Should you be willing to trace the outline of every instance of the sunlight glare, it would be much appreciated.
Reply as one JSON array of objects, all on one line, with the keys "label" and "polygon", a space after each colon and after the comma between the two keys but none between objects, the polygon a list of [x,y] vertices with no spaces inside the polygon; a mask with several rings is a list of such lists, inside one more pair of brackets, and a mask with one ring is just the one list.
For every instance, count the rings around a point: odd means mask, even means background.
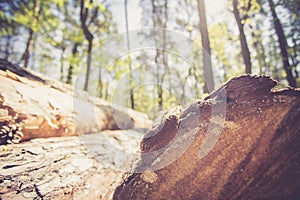
[{"label": "sunlight glare", "polygon": [[227,4],[227,0],[207,0],[205,1],[206,9],[207,13],[210,15],[218,14],[219,13],[225,10],[226,10]]}]

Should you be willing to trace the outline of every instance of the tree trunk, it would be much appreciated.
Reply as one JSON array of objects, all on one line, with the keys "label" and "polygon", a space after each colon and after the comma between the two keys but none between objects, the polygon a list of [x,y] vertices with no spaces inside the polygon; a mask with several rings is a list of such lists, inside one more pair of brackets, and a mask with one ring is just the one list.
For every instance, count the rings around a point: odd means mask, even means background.
[{"label": "tree trunk", "polygon": [[87,61],[87,66],[85,79],[84,88],[82,88],[86,91],[88,91],[89,80],[90,70],[92,58],[92,53],[91,55],[93,44],[93,36],[89,30],[87,24],[86,25],[89,11],[89,9],[85,7],[85,0],[81,0],[80,9],[80,15],[81,27],[86,38],[88,42]]},{"label": "tree trunk", "polygon": [[[262,42],[262,37],[260,33],[257,34],[253,26],[251,25],[249,25],[249,26],[251,30],[251,35],[254,41],[253,44],[254,48],[256,52],[256,58],[258,62],[259,68],[259,75],[266,74],[266,66],[267,68],[266,59],[265,50],[263,45]],[[260,27],[257,23],[255,29],[258,30],[260,29]],[[263,69],[264,67],[264,71]]]},{"label": "tree trunk", "polygon": [[275,6],[272,0],[268,0],[272,15],[275,29],[277,35],[280,48],[281,55],[284,69],[287,75],[287,80],[290,86],[295,87],[296,87],[296,82],[294,76],[293,76],[291,67],[288,59],[289,59],[288,51],[288,47],[285,35],[280,21],[277,16],[277,14],[275,10]]},{"label": "tree trunk", "polygon": [[246,38],[244,31],[244,24],[242,24],[240,14],[238,8],[238,0],[233,0],[233,11],[235,18],[236,21],[238,26],[239,32],[240,43],[241,45],[243,58],[245,65],[245,73],[250,74],[251,74],[252,67],[251,60],[250,52],[248,46]]},{"label": "tree trunk", "polygon": [[33,33],[34,33],[32,29],[29,29],[29,36],[27,40],[26,47],[23,58],[24,58],[24,63],[23,67],[26,68],[28,68],[29,61],[30,57],[30,55],[32,44]]},{"label": "tree trunk", "polygon": [[[97,98],[92,100],[83,90],[74,92],[70,86],[57,81],[34,75],[29,71],[14,65],[0,58],[0,143],[1,147],[0,156],[0,199],[6,200],[11,199],[110,199],[115,188],[121,180],[124,172],[128,173],[134,165],[133,160],[138,159],[138,146],[143,131],[151,123],[144,114],[125,108],[112,108],[109,103]],[[6,145],[5,139],[11,139],[14,143],[17,139],[26,141],[19,144]],[[106,129],[117,129],[122,126],[122,130],[111,131]],[[85,135],[92,132],[99,132],[99,133]],[[52,137],[54,136],[69,136],[67,137]],[[4,136],[4,132],[9,133]],[[18,134],[18,138],[13,137]]]},{"label": "tree trunk", "polygon": [[276,81],[264,76],[252,76],[246,75],[232,79],[219,89],[211,94],[204,100],[200,100],[192,104],[182,112],[175,110],[167,115],[164,120],[145,135],[140,146],[142,154],[140,162],[135,169],[114,192],[114,199],[222,199],[297,199],[300,194],[299,168],[300,162],[300,129],[298,123],[300,119],[300,90],[288,88],[271,92],[271,88],[276,85]]},{"label": "tree trunk", "polygon": [[70,64],[68,70],[67,80],[66,83],[71,85],[72,83],[73,69],[74,68],[73,64]]},{"label": "tree trunk", "polygon": [[[28,67],[30,56],[32,45],[32,38],[33,40],[34,31],[30,26],[29,29],[29,36],[26,44],[26,48],[23,56],[24,62],[24,68],[28,68]],[[37,25],[39,22],[39,17],[41,10],[41,4],[40,0],[34,0],[34,6],[32,10],[33,13],[32,14],[33,16],[32,23]]]},{"label": "tree trunk", "polygon": [[72,61],[71,61],[69,66],[67,78],[67,82],[65,83],[70,84],[72,84],[72,80],[73,74],[74,64],[75,64],[73,60],[74,59],[77,57],[78,50],[78,46],[81,45],[77,42],[76,42],[73,47],[72,52]]},{"label": "tree trunk", "polygon": [[91,65],[92,59],[92,52],[93,42],[93,38],[87,38],[88,40],[88,48],[87,63],[86,78],[85,76],[84,90],[87,91],[88,91],[89,80],[90,72]]},{"label": "tree trunk", "polygon": [[130,99],[131,109],[133,109],[135,108],[134,95],[133,88],[132,82],[133,84],[132,73],[132,65],[130,53],[130,42],[129,35],[128,18],[128,7],[127,0],[125,0],[124,4],[125,10],[126,29],[127,46],[128,59],[129,71],[129,81],[130,93],[129,91]]},{"label": "tree trunk", "polygon": [[[38,77],[27,71],[14,66],[4,61],[0,61],[0,140],[0,145],[8,143],[29,140],[33,138],[40,138],[66,136],[90,133],[110,129],[127,129],[137,127],[143,128],[143,123],[149,123],[145,115],[126,108],[114,108],[103,100],[96,98],[92,101],[85,91],[73,91],[71,86],[56,81]],[[16,137],[14,137],[10,134],[16,134]],[[137,113],[138,117],[133,116]]]},{"label": "tree trunk", "polygon": [[[297,66],[299,63],[298,59],[297,58],[298,54],[299,54],[297,50],[297,40],[296,35],[293,39],[292,37],[293,46],[292,47],[293,51],[292,56],[292,64],[293,66]],[[294,33],[296,32],[295,30]]]},{"label": "tree trunk", "polygon": [[206,17],[205,7],[204,0],[198,0],[198,12],[200,21],[199,23],[199,27],[201,35],[202,43],[203,65],[203,70],[205,82],[204,93],[208,93],[214,90],[214,82],[212,69],[211,54],[210,44],[208,32],[207,28]]},{"label": "tree trunk", "polygon": [[60,81],[63,82],[64,80],[64,58],[65,48],[62,48],[62,50],[60,60]]},{"label": "tree trunk", "polygon": [[299,63],[298,56],[299,52],[296,50],[298,49],[297,40],[298,39],[294,38],[292,39],[293,43],[293,53],[292,60],[292,64],[294,68],[294,71],[295,75],[296,85],[299,86],[297,82],[297,80],[299,77],[299,72],[297,71],[297,67]]},{"label": "tree trunk", "polygon": [[[0,153],[0,196],[2,200],[17,199],[97,199],[111,199],[114,190],[121,181],[124,173],[130,171],[132,164],[132,160],[135,159],[134,155],[138,155],[138,151],[139,137],[132,136],[139,134],[135,131],[128,131],[129,135],[121,131],[105,131],[95,134],[80,136],[51,138],[43,139],[35,139],[25,143],[2,146]],[[119,149],[123,149],[131,154],[120,153]],[[110,141],[115,142],[113,145]]]},{"label": "tree trunk", "polygon": [[102,72],[101,68],[99,68],[98,81],[97,89],[98,87],[97,91],[98,89],[97,93],[98,91],[98,96],[99,98],[103,98],[103,85],[102,76]]},{"label": "tree trunk", "polygon": [[13,36],[9,35],[7,35],[6,37],[5,35],[6,42],[4,54],[4,60],[8,60],[8,59],[10,55],[11,49],[11,45],[12,47],[11,43]]},{"label": "tree trunk", "polygon": [[163,73],[160,72],[161,65],[163,65],[162,68],[166,69],[168,66],[168,62],[166,52],[164,51],[165,49],[166,44],[167,40],[166,36],[166,32],[168,17],[168,2],[167,0],[163,0],[163,5],[159,3],[159,5],[156,0],[152,0],[152,16],[153,26],[156,28],[162,28],[161,30],[157,31],[155,36],[156,54],[155,58],[157,78],[156,82],[157,94],[158,104],[159,110],[163,110],[163,88],[162,86],[166,73],[165,69]]}]

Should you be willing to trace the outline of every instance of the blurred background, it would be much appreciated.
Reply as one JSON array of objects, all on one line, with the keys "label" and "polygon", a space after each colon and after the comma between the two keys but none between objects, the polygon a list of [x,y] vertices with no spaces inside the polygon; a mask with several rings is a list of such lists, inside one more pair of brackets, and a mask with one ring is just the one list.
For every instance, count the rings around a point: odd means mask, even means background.
[{"label": "blurred background", "polygon": [[[281,86],[289,85],[295,87],[300,85],[299,71],[300,47],[300,0],[181,0],[175,1],[165,0],[32,0],[0,0],[0,58],[41,73],[71,85],[78,84],[77,87],[109,101],[120,97],[115,95],[116,90],[121,94],[126,94],[129,98],[120,104],[149,114],[168,109],[177,105],[185,105],[193,100],[204,96],[232,77],[247,73],[268,75],[280,82]],[[183,57],[179,45],[182,41],[181,36],[189,45]],[[154,48],[133,48],[137,42],[151,44]],[[153,28],[162,28],[157,31],[145,31],[144,27]],[[141,84],[140,80],[147,80],[152,84]],[[148,47],[140,43],[140,47]]]}]

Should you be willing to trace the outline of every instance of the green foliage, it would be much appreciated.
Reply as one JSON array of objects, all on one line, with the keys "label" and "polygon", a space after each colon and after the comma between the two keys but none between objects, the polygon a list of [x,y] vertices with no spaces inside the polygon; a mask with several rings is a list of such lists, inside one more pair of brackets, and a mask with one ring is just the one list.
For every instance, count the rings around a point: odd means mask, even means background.
[{"label": "green foliage", "polygon": [[53,0],[53,3],[57,4],[59,7],[63,7],[65,3],[65,0]]},{"label": "green foliage", "polygon": [[[256,1],[258,0],[239,0],[238,3],[239,1],[239,5],[238,7],[240,11],[240,13],[242,16],[242,18],[247,18],[252,15],[255,14],[259,13],[261,9],[261,5]],[[246,20],[248,19],[244,19]]]},{"label": "green foliage", "polygon": [[[85,66],[86,58],[87,42],[83,33],[80,21],[80,1],[76,0],[14,0],[12,1],[0,1],[0,43],[1,55],[6,55],[12,61],[16,63],[22,62],[24,52],[29,30],[33,31],[31,59],[31,65],[36,69],[48,75],[58,78],[62,66],[63,76],[67,76],[68,68],[72,66],[73,76],[77,73],[80,66]],[[201,38],[199,31],[199,20],[196,1],[188,0],[180,0],[175,3],[168,0],[167,14],[165,17],[163,8],[165,0],[161,1],[156,0],[158,8],[160,14],[153,15],[151,1],[141,1],[142,13],[142,24],[149,27],[155,25],[166,27],[172,30],[177,30],[193,40],[190,57],[191,64],[186,67],[186,63],[180,58],[162,51],[158,52],[158,64],[163,64],[179,71],[176,75],[168,72],[157,74],[153,67],[156,52],[146,52],[130,53],[132,69],[143,68],[139,77],[134,77],[130,85],[124,86],[124,93],[129,93],[130,88],[136,88],[139,79],[145,79],[152,75],[162,84],[169,88],[162,88],[163,109],[168,109],[175,106],[181,102],[188,102],[192,100],[186,96],[187,91],[181,91],[175,95],[169,91],[177,88],[190,87],[198,98],[203,96],[203,74],[201,66],[202,60]],[[255,73],[268,74],[285,84],[286,74],[283,69],[279,47],[274,31],[266,0],[239,0],[239,9],[247,40],[252,57],[253,69]],[[105,99],[112,100],[113,87],[122,79],[124,75],[129,73],[129,57],[126,55],[105,66],[104,63],[108,63],[110,56],[104,39],[117,32],[116,18],[107,5],[109,1],[92,1],[86,0],[85,5],[92,15],[94,9],[98,11],[95,19],[90,23],[91,17],[87,22],[90,31],[94,37],[93,43],[94,45],[92,66],[95,73],[91,75],[91,86],[99,86],[97,94]],[[243,61],[240,52],[241,48],[239,43],[238,30],[234,22],[233,16],[224,8],[223,20],[216,16],[207,15],[209,35],[213,64],[220,69],[221,81],[225,81],[234,76],[242,74],[244,70]],[[299,5],[299,0],[275,0],[276,5],[280,11],[279,17],[283,19],[282,23],[288,44],[289,59],[295,77],[300,70],[299,61],[300,34],[299,27],[300,18]],[[158,89],[154,84],[152,87],[139,87],[134,91],[135,103],[135,108],[140,111],[148,113],[153,117],[159,106]],[[157,39],[157,44],[162,44],[161,35]],[[232,3],[228,0],[228,10],[232,9]],[[121,44],[125,41],[116,39],[116,44]],[[75,54],[73,50],[74,44],[78,44]],[[171,48],[176,52],[178,47],[174,46]],[[210,4],[210,0],[206,0],[206,5]],[[125,102],[126,106],[130,106],[130,102]],[[298,75],[297,80],[299,85],[300,79]],[[133,12],[129,6],[128,12]],[[167,61],[162,61],[164,56]],[[146,41],[148,36],[144,36]],[[149,70],[149,66],[154,69]]]},{"label": "green foliage", "polygon": [[[233,48],[229,46],[235,41],[238,42],[238,40],[236,36],[230,34],[228,30],[229,28],[226,22],[220,22],[209,27],[209,32],[211,40],[212,55],[216,58],[216,62],[220,65],[220,67],[224,69],[224,74],[223,76],[226,81],[228,78],[233,76],[231,72],[233,71],[231,69],[234,64],[234,62],[228,57],[232,56],[228,50],[229,49]],[[236,73],[242,73],[242,69],[241,69]],[[230,40],[231,37],[231,42]]]}]

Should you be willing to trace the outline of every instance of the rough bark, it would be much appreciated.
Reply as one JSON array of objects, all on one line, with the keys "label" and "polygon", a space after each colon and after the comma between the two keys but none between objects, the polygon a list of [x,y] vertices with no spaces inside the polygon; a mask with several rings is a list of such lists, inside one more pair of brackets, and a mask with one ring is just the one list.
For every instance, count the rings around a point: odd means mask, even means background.
[{"label": "rough bark", "polygon": [[[107,131],[95,134],[81,136],[80,138],[75,136],[43,139],[35,139],[25,143],[2,146],[0,153],[0,199],[4,200],[17,199],[78,199],[111,199],[113,191],[122,179],[123,173],[130,170],[132,166],[131,162],[137,154],[139,141],[138,132],[131,130],[129,135],[121,131]],[[126,151],[132,154],[122,154]]]},{"label": "rough bark", "polygon": [[[144,128],[151,124],[145,115],[129,109],[121,108],[113,108],[109,103],[97,98],[89,97],[87,93],[83,91],[73,91],[72,87],[57,81],[47,79],[41,75],[36,75],[26,70],[22,69],[21,71],[13,66],[1,63],[1,68],[7,71],[0,71],[0,131],[5,127],[16,125],[22,128],[23,136],[22,140],[27,140],[35,138],[61,136],[65,136],[90,133],[110,129],[119,129]],[[17,72],[20,76],[10,71],[11,70]]]},{"label": "rough bark", "polygon": [[239,32],[240,43],[241,45],[243,58],[245,65],[245,73],[251,74],[251,70],[252,68],[250,52],[248,46],[244,30],[244,25],[242,22],[238,8],[238,0],[233,0],[233,10],[234,16],[238,26]]},{"label": "rough bark", "polygon": [[277,83],[265,76],[251,76],[247,75],[232,79],[219,89],[212,93],[204,100],[199,100],[181,112],[170,113],[162,123],[147,133],[141,143],[141,161],[135,169],[135,173],[131,174],[114,192],[114,199],[279,199],[295,199],[300,196],[300,173],[299,169],[300,163],[300,129],[299,125],[300,115],[300,90],[288,88],[281,90],[271,90]]}]

